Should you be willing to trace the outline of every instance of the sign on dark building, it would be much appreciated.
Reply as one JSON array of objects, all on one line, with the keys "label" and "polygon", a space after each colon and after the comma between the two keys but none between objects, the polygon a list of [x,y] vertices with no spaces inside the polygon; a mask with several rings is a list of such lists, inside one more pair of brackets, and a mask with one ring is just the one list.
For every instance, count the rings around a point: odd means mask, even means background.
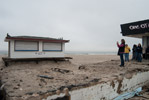
[{"label": "sign on dark building", "polygon": [[144,21],[132,22],[134,23],[121,24],[121,32],[123,36],[130,35],[139,34],[149,32],[149,20],[142,20]]}]

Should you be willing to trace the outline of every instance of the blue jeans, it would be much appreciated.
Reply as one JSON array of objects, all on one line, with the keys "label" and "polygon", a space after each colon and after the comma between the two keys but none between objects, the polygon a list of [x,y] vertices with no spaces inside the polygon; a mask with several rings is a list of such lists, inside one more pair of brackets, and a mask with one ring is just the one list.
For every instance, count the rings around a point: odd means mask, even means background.
[{"label": "blue jeans", "polygon": [[138,53],[136,51],[135,55],[135,59],[138,60]]},{"label": "blue jeans", "polygon": [[129,61],[129,53],[125,53],[125,61]]},{"label": "blue jeans", "polygon": [[120,53],[120,55],[121,65],[119,66],[124,66],[124,62],[123,53]]},{"label": "blue jeans", "polygon": [[138,62],[142,62],[142,53],[138,53],[138,60],[137,58]]},{"label": "blue jeans", "polygon": [[133,52],[132,56],[132,60],[136,60],[137,56],[137,52]]}]

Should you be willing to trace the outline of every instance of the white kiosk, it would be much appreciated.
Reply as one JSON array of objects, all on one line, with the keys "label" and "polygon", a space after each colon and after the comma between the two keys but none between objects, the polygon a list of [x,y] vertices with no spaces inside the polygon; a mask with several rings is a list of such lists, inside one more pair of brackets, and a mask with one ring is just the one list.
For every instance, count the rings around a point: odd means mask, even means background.
[{"label": "white kiosk", "polygon": [[11,36],[7,34],[5,41],[8,42],[8,57],[4,57],[3,60],[4,61],[6,66],[9,65],[6,63],[10,62],[15,61],[35,61],[37,62],[41,60],[51,60],[51,59],[56,61],[58,60],[73,59],[70,57],[65,57],[65,43],[69,42],[69,40],[64,40],[61,38],[58,39],[54,38],[45,37],[29,36]]}]

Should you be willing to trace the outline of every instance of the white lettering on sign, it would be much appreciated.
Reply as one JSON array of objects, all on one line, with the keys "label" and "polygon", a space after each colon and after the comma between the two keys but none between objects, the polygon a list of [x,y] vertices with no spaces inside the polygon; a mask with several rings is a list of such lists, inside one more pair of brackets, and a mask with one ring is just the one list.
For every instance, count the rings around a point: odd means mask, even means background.
[{"label": "white lettering on sign", "polygon": [[133,25],[129,26],[129,29],[133,30],[136,29],[140,29],[139,25],[131,26]]},{"label": "white lettering on sign", "polygon": [[143,28],[147,28],[148,26],[148,24],[146,22],[145,24],[141,24],[140,27]]},{"label": "white lettering on sign", "polygon": [[143,23],[145,24],[137,25],[133,25],[129,26],[130,31],[131,30],[140,29],[144,29],[149,28],[149,23]]},{"label": "white lettering on sign", "polygon": [[44,55],[46,53],[44,52],[37,52],[34,54],[39,55]]}]

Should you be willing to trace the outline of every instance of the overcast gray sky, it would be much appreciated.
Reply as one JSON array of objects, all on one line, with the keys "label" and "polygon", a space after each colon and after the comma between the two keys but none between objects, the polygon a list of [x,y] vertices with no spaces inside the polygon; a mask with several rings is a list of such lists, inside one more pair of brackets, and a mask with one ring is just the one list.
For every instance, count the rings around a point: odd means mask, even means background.
[{"label": "overcast gray sky", "polygon": [[70,43],[66,44],[66,50],[69,51],[117,51],[116,41],[120,41],[121,37],[125,39],[127,44],[131,46],[135,43],[141,42],[141,39],[132,38],[126,37],[122,37],[120,28],[120,24],[131,22],[148,19],[149,17],[148,8],[149,0],[0,0],[0,50],[7,50],[7,43],[4,42],[4,39],[7,33],[14,36],[19,35],[28,35],[48,37],[53,37],[57,38],[62,37],[65,39],[69,39]]}]

